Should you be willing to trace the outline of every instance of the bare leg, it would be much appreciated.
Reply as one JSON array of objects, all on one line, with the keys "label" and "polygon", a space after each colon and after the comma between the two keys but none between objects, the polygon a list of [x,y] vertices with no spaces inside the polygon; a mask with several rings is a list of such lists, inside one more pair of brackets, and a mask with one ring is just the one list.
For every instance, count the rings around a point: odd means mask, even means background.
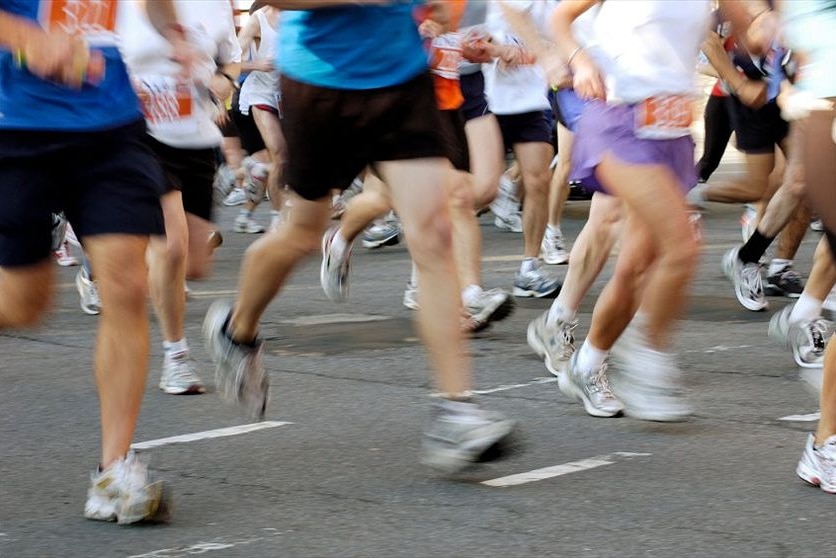
[{"label": "bare leg", "polygon": [[474,197],[469,174],[449,168],[447,182],[449,188],[450,206],[450,213],[453,229],[453,245],[458,276],[462,288],[471,285],[481,285],[481,255],[482,251],[481,234],[474,210]]},{"label": "bare leg", "polygon": [[461,396],[470,388],[471,364],[460,329],[459,318],[461,303],[453,258],[452,231],[449,215],[449,203],[446,190],[442,187],[448,165],[440,159],[425,159],[383,163],[379,165],[381,176],[390,189],[393,204],[401,219],[411,255],[419,273],[419,302],[418,325],[434,366],[438,388],[443,393],[454,396]]},{"label": "bare leg", "polygon": [[826,351],[823,370],[823,380],[820,398],[821,411],[821,415],[815,437],[815,444],[822,444],[825,440],[831,436],[836,435],[836,334],[830,340]]},{"label": "bare leg", "polygon": [[186,263],[189,238],[186,215],[183,209],[181,192],[175,190],[167,193],[161,199],[165,222],[166,237],[152,237],[149,244],[150,267],[149,272],[149,283],[151,298],[164,340],[172,342],[182,339],[184,330]]},{"label": "bare leg", "polygon": [[102,431],[102,455],[100,465],[105,468],[127,454],[133,437],[146,381],[149,349],[149,329],[146,305],[148,271],[145,264],[145,255],[149,239],[138,236],[110,234],[83,238],[84,245],[96,274],[102,305],[95,354],[95,372],[101,407]]},{"label": "bare leg", "polygon": [[465,124],[465,130],[467,137],[471,166],[474,203],[477,208],[487,207],[497,196],[499,181],[504,169],[504,155],[500,129],[496,118],[492,113],[469,121]]},{"label": "bare leg", "polygon": [[547,220],[548,187],[550,178],[548,166],[553,149],[549,143],[531,142],[515,145],[514,149],[520,168],[525,191],[525,201],[523,205],[524,253],[525,258],[538,258]]},{"label": "bare leg", "polygon": [[563,126],[558,123],[557,128],[559,152],[559,158],[550,183],[549,190],[548,213],[548,225],[560,228],[562,212],[569,195],[569,176],[571,165],[571,156],[573,140],[573,134]]},{"label": "bare leg", "polygon": [[375,220],[388,212],[392,206],[384,185],[378,177],[369,171],[364,181],[363,191],[350,199],[340,222],[340,233],[349,244],[358,236]]},{"label": "bare leg", "polygon": [[8,328],[30,327],[36,325],[51,303],[54,288],[55,274],[53,260],[49,258],[41,262],[28,266],[0,268],[0,331]]},{"label": "bare leg", "polygon": [[283,166],[286,156],[286,144],[277,115],[271,112],[260,109],[256,107],[251,107],[253,117],[269,154],[270,170],[268,177],[267,187],[273,211],[282,211],[284,199],[283,193],[284,185],[282,175]]}]

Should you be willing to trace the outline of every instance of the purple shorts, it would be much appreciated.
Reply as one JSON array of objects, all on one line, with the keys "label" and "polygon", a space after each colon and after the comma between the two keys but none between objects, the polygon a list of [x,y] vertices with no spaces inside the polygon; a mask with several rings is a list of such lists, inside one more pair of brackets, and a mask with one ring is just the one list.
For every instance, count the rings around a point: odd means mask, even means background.
[{"label": "purple shorts", "polygon": [[697,182],[694,166],[694,143],[690,136],[666,140],[652,140],[636,138],[634,130],[635,108],[631,105],[608,105],[599,101],[593,101],[585,105],[577,126],[572,153],[572,168],[569,180],[578,181],[586,188],[606,193],[611,193],[596,179],[595,170],[608,152],[625,163],[637,165],[664,165],[669,167],[678,179],[683,192],[689,191]]}]

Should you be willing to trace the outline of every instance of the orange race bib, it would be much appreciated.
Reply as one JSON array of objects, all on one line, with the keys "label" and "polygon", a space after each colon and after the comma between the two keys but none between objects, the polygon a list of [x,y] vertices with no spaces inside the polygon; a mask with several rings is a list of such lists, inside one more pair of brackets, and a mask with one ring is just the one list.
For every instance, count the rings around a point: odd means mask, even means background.
[{"label": "orange race bib", "polygon": [[189,84],[172,78],[158,77],[136,79],[135,87],[146,119],[152,131],[175,131],[179,133],[189,133],[197,131],[197,124],[194,118],[194,101],[192,88]]},{"label": "orange race bib", "polygon": [[39,15],[39,20],[43,28],[47,30],[60,29],[71,35],[82,34],[90,44],[96,46],[113,46],[117,44],[115,34],[118,0],[40,0]]},{"label": "orange race bib", "polygon": [[693,98],[684,94],[672,96],[654,97],[646,99],[635,106],[635,136],[641,139],[673,139],[690,135],[690,128],[693,118]]},{"label": "orange race bib", "polygon": [[461,35],[458,33],[447,33],[433,40],[431,44],[429,65],[433,73],[447,79],[459,80],[459,66],[462,60],[462,52]]}]

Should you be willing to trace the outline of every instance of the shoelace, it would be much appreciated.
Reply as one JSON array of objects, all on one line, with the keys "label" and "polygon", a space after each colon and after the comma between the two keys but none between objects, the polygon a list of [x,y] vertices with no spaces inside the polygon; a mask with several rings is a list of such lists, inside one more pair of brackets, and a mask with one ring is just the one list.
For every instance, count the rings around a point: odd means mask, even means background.
[{"label": "shoelace", "polygon": [[592,391],[596,391],[606,398],[615,398],[614,394],[609,383],[608,377],[606,375],[607,363],[604,363],[596,374],[591,383]]},{"label": "shoelace", "polygon": [[787,269],[779,274],[779,281],[783,283],[782,287],[795,287],[803,289],[801,276],[795,271],[791,269]]},{"label": "shoelace", "polygon": [[752,298],[759,298],[763,296],[763,286],[761,272],[761,266],[754,263],[744,264],[741,273],[741,278],[744,285],[749,292]]},{"label": "shoelace", "polygon": [[817,355],[821,355],[824,353],[826,345],[825,339],[826,340],[831,328],[831,323],[826,320],[819,318],[820,319],[811,320],[808,326],[807,330],[813,351]]},{"label": "shoelace", "polygon": [[559,330],[559,335],[562,336],[564,349],[562,357],[568,359],[573,354],[575,349],[574,344],[574,336],[573,331],[578,326],[577,322],[572,322],[558,321],[557,325]]}]

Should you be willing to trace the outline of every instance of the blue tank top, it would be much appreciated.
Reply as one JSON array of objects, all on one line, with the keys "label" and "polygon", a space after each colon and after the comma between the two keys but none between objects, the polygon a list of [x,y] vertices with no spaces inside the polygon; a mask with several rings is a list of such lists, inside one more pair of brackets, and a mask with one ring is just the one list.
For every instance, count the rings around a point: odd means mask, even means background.
[{"label": "blue tank top", "polygon": [[73,89],[38,78],[17,63],[12,52],[0,49],[0,129],[71,131],[95,131],[115,128],[143,118],[137,98],[132,88],[125,65],[116,46],[115,25],[118,0],[50,0],[0,0],[0,10],[39,23],[43,28],[59,25],[70,31],[83,33],[91,49],[101,52],[105,62],[104,76],[97,84],[87,83],[79,89]]}]

